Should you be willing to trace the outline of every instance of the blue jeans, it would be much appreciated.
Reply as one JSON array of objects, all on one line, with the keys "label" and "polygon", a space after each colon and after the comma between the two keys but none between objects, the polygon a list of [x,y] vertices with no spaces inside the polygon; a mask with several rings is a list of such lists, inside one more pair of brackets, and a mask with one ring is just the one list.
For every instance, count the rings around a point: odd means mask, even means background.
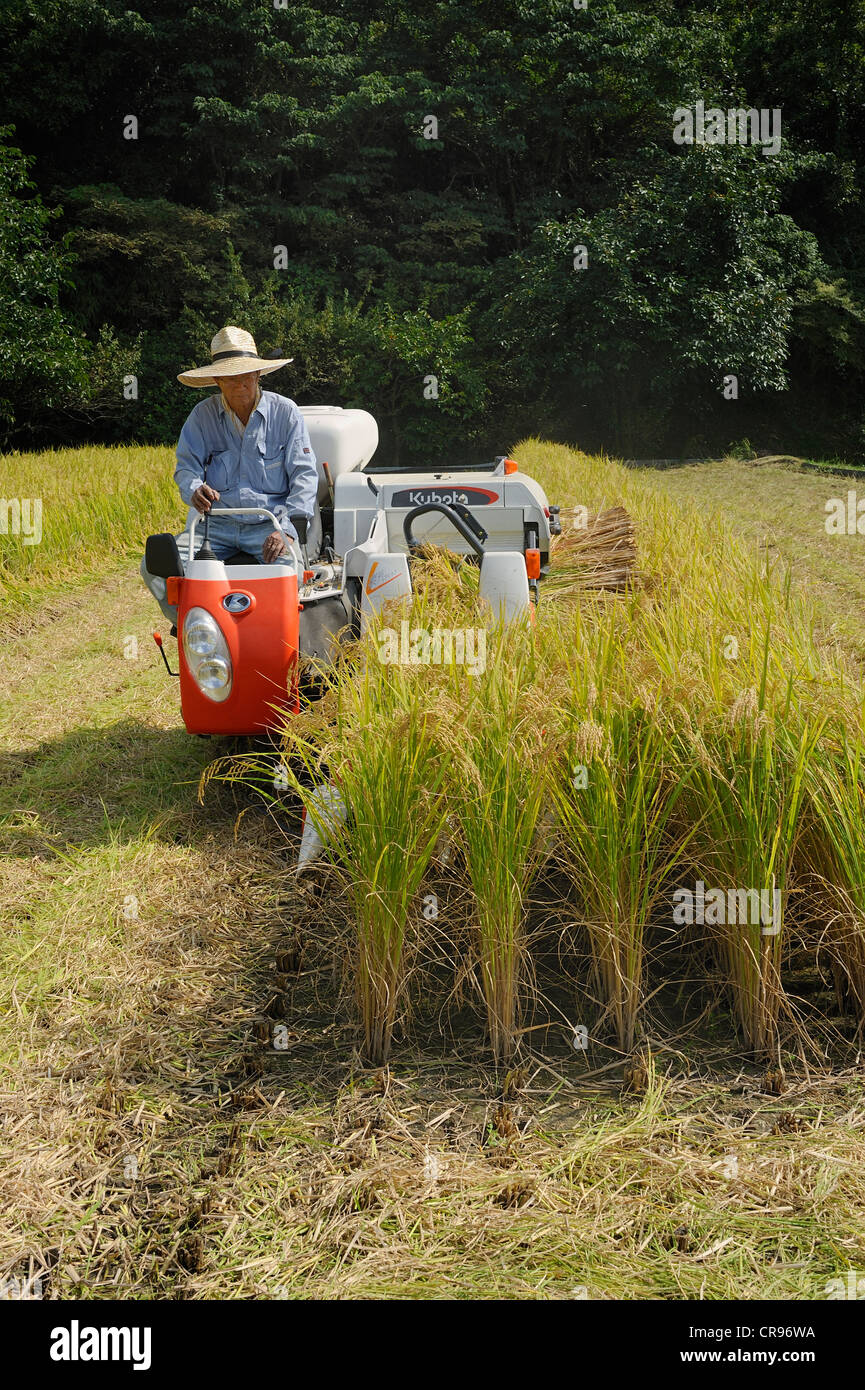
[{"label": "blue jeans", "polygon": [[[210,516],[208,531],[209,544],[217,559],[224,561],[238,551],[245,551],[262,564],[262,550],[265,540],[274,530],[273,522],[266,518],[260,522],[245,518],[221,517],[214,511]],[[177,623],[177,608],[168,604],[165,595],[165,579],[150,574],[142,560],[140,570],[142,580],[158,602],[166,619],[172,624]],[[188,558],[189,531],[185,531],[176,537],[181,558],[185,566]],[[195,539],[195,554],[199,551],[204,539],[204,517],[196,524]],[[294,562],[287,552],[271,563],[289,565]],[[283,529],[286,536],[296,538],[294,528],[287,522]]]},{"label": "blue jeans", "polygon": [[[208,531],[210,546],[218,560],[225,560],[239,550],[253,555],[258,562],[262,564],[262,550],[265,540],[274,530],[273,522],[266,518],[259,522],[244,517],[222,517],[215,511],[210,514]],[[195,540],[196,554],[203,543],[204,537],[205,520],[202,516],[196,525]],[[284,534],[296,539],[294,528],[288,522],[283,528]],[[273,563],[291,563],[287,555]]]}]

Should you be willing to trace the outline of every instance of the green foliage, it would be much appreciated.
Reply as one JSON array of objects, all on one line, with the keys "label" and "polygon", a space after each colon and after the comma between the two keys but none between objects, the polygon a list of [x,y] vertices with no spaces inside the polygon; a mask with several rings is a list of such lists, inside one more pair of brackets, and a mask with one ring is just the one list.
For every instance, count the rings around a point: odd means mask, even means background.
[{"label": "green foliage", "polygon": [[[94,343],[88,342],[69,322],[60,304],[61,290],[69,285],[71,258],[67,239],[55,244],[48,237],[48,228],[57,214],[44,206],[38,196],[33,196],[27,161],[17,149],[0,143],[0,438],[7,440],[25,427],[30,435],[47,426],[54,411],[84,419],[103,419],[121,411],[123,374],[134,367],[135,353],[121,348],[113,331],[104,325]],[[7,139],[10,131],[0,129],[0,139]]]},{"label": "green foliage", "polygon": [[827,281],[817,277],[797,294],[796,332],[809,346],[816,365],[830,360],[840,372],[851,369],[858,373],[865,371],[865,305],[855,299],[845,281],[839,278]]},{"label": "green foliage", "polygon": [[37,198],[26,196],[32,187],[27,178],[27,164],[18,150],[0,147],[0,342],[0,420],[6,429],[14,425],[21,406],[33,408],[40,399],[48,408],[65,400],[71,381],[83,386],[83,374],[76,340],[59,307],[60,289],[68,274],[68,257],[61,248],[45,244],[46,228],[53,215]]},{"label": "green foliage", "polygon": [[[787,360],[792,320],[798,299],[810,291],[821,265],[816,239],[779,211],[781,180],[790,174],[752,149],[697,147],[678,157],[666,156],[661,171],[649,180],[630,180],[610,208],[539,227],[529,247],[505,264],[503,301],[492,309],[514,382],[521,380],[538,399],[564,393],[583,397],[602,388],[612,388],[620,418],[627,417],[629,442],[647,410],[662,416],[677,409],[683,391],[720,392],[725,374],[737,375],[740,391],[778,391],[788,387]],[[589,267],[575,268],[575,251],[584,247]]]},{"label": "green foliage", "polygon": [[[551,427],[613,448],[718,444],[746,432],[765,446],[852,456],[861,450],[865,291],[862,103],[865,96],[865,13],[856,0],[791,0],[781,14],[766,0],[705,6],[695,0],[595,0],[583,11],[556,0],[447,0],[427,8],[352,3],[249,6],[245,0],[125,8],[125,0],[10,0],[0,15],[0,72],[6,109],[47,203],[63,205],[64,223],[38,224],[41,255],[78,258],[74,285],[57,269],[55,307],[92,337],[107,323],[130,352],[141,338],[140,400],[95,428],[169,441],[189,405],[174,377],[231,318],[293,336],[300,360],[292,395],[317,385],[382,412],[386,439],[403,460]],[[702,97],[707,106],[781,108],[783,146],[775,159],[735,146],[681,148],[672,142],[673,111]],[[59,320],[48,357],[59,381],[70,345]],[[741,397],[734,410],[721,397],[721,378],[737,375]],[[438,402],[424,401],[418,385],[431,374],[442,381]],[[573,245],[588,246],[589,269],[573,270]],[[123,138],[128,114],[138,118],[138,139]],[[277,246],[287,248],[288,269],[273,271]],[[423,138],[430,115],[439,129]]]}]

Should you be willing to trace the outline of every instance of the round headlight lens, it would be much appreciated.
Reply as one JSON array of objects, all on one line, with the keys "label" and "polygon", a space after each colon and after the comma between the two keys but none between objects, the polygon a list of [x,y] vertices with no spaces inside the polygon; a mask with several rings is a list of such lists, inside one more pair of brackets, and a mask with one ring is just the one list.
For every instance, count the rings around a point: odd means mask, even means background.
[{"label": "round headlight lens", "polygon": [[219,635],[216,625],[213,620],[205,621],[200,617],[191,622],[187,622],[184,629],[184,644],[188,653],[197,656],[211,656],[216,651],[219,644]]},{"label": "round headlight lens", "polygon": [[196,675],[197,682],[202,689],[209,693],[220,691],[228,686],[231,680],[231,672],[228,663],[220,657],[212,657],[204,660],[199,664]]}]

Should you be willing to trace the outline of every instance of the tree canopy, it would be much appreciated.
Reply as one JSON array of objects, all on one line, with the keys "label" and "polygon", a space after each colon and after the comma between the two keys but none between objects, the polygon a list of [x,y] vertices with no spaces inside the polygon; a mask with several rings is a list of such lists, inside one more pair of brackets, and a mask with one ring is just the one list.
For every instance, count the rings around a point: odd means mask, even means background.
[{"label": "tree canopy", "polygon": [[[171,441],[191,403],[175,372],[206,357],[210,335],[226,321],[249,327],[263,349],[284,348],[296,361],[275,383],[294,398],[365,405],[382,419],[386,446],[403,462],[431,452],[463,455],[539,432],[635,454],[707,451],[748,435],[771,447],[857,458],[865,451],[865,217],[863,213],[865,14],[859,0],[754,0],[746,7],[728,0],[491,0],[338,0],[307,5],[270,0],[154,0],[131,9],[127,0],[7,0],[0,14],[0,197],[5,228],[0,246],[0,432],[36,442],[57,429],[100,437]],[[707,108],[781,110],[781,150],[773,155],[750,143],[676,144],[673,113],[700,102]],[[122,391],[127,374],[137,377],[137,395]]]}]

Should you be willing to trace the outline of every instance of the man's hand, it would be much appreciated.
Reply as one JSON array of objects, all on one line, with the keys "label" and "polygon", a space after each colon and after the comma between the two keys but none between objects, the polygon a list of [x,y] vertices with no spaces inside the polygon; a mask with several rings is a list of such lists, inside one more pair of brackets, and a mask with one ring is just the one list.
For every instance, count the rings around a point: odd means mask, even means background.
[{"label": "man's hand", "polygon": [[279,557],[287,551],[286,541],[281,531],[275,530],[266,537],[262,549],[262,563],[267,564],[272,563]]},{"label": "man's hand", "polygon": [[203,515],[210,511],[212,502],[219,500],[220,496],[219,492],[206,484],[202,484],[191,496],[191,503],[198,512]]}]

